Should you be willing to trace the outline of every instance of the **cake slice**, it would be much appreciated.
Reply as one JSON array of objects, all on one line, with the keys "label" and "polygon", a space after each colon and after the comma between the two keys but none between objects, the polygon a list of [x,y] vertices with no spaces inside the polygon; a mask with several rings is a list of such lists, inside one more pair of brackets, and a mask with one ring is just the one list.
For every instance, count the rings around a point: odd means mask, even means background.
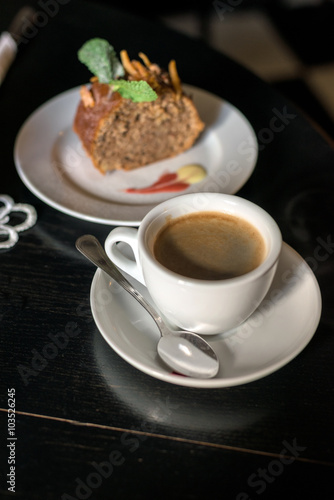
[{"label": "cake slice", "polygon": [[113,80],[114,85],[100,81],[98,77],[92,78],[91,85],[81,87],[81,100],[78,106],[73,126],[94,166],[102,173],[118,169],[130,170],[150,164],[157,161],[172,157],[189,149],[197,139],[204,127],[192,99],[183,92],[174,61],[169,62],[168,71],[162,70],[158,65],[152,64],[144,54],[139,53],[141,60],[130,60],[126,50],[120,53],[125,78],[120,82],[125,86],[130,82],[146,82],[154,93],[154,99],[133,100],[127,97],[127,92],[118,91],[117,80]]}]

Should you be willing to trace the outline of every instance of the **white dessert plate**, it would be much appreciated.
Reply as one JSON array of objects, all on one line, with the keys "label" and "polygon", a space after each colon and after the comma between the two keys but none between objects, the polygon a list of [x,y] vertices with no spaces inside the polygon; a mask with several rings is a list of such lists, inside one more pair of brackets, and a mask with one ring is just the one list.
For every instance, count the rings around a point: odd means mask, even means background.
[{"label": "white dessert plate", "polygon": [[[280,369],[298,355],[307,345],[316,331],[321,315],[321,296],[317,281],[312,271],[302,257],[284,242],[276,275],[268,293],[258,310],[229,337],[224,339],[220,335],[204,336],[215,350],[220,362],[220,370],[215,378],[206,380],[186,377],[174,373],[159,359],[156,348],[159,337],[158,329],[150,316],[132,297],[100,270],[96,271],[92,282],[90,300],[93,317],[97,326],[107,343],[127,362],[141,371],[158,379],[174,384],[191,387],[206,388],[217,388],[233,386],[248,383],[266,376]],[[146,289],[132,278],[128,278],[147,299],[151,300]]]},{"label": "white dessert plate", "polygon": [[[30,191],[47,204],[65,213],[78,218],[104,224],[138,225],[147,212],[157,204],[173,196],[187,192],[202,192],[211,191],[232,194],[236,193],[248,179],[254,170],[258,155],[258,145],[254,131],[244,115],[231,104],[208,92],[185,84],[184,89],[191,95],[202,119],[206,125],[205,130],[191,149],[171,159],[164,160],[129,172],[117,171],[103,175],[95,168],[83,149],[79,139],[72,129],[72,125],[79,100],[79,88],[75,88],[58,95],[41,106],[25,121],[18,134],[14,149],[14,159],[19,176]],[[166,173],[174,173],[183,166],[194,163],[202,165],[208,174],[201,182],[193,184],[184,191],[173,193],[169,192],[142,194],[125,191],[130,188],[136,189],[150,186]]]}]

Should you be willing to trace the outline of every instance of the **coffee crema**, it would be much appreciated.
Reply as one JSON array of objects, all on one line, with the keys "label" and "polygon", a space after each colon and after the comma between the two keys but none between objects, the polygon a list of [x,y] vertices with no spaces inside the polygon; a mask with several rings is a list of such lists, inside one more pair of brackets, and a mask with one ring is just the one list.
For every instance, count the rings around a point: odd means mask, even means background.
[{"label": "coffee crema", "polygon": [[216,211],[205,211],[192,213],[168,220],[159,232],[154,242],[153,251],[156,260],[165,267],[174,272],[186,277],[204,280],[219,280],[233,278],[248,273],[257,267],[263,262],[266,252],[266,246],[263,238],[259,231],[249,222],[239,217]]}]

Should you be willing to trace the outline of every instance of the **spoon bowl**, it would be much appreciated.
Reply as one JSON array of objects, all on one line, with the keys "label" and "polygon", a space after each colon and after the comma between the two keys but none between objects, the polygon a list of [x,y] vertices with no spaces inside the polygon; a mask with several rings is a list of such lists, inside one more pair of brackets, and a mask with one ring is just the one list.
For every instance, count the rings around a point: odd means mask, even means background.
[{"label": "spoon bowl", "polygon": [[199,378],[212,378],[217,374],[219,367],[219,361],[214,351],[208,343],[196,333],[182,330],[177,331],[170,329],[160,315],[131,284],[108,257],[98,240],[93,235],[82,235],[76,242],[76,248],[87,258],[99,268],[105,272],[120,285],[146,309],[156,323],[161,335],[157,348],[158,353],[161,358],[170,368],[183,375]]}]

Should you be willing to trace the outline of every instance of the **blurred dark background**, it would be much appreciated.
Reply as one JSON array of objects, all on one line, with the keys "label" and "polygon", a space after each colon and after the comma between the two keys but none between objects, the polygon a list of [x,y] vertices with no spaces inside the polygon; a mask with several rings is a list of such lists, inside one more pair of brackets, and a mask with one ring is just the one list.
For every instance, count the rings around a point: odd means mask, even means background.
[{"label": "blurred dark background", "polygon": [[[94,0],[94,2],[115,7],[166,25],[191,37],[201,38],[205,43],[238,61],[277,89],[288,99],[298,106],[330,140],[334,140],[334,0],[173,0],[155,2],[144,0]],[[22,0],[0,0],[0,19],[8,18],[22,6]],[[27,0],[27,4],[33,5],[40,10],[58,0]],[[66,0],[58,1],[65,4]]]}]

